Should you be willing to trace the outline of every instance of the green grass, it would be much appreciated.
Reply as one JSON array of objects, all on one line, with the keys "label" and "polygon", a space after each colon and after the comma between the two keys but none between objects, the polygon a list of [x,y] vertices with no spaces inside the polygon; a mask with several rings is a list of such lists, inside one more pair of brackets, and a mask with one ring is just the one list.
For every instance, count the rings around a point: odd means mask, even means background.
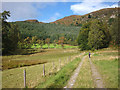
[{"label": "green grass", "polygon": [[61,69],[57,74],[53,76],[43,83],[41,83],[35,88],[63,88],[67,83],[67,82],[69,79],[71,75],[71,74],[78,65],[81,60],[79,59],[81,58],[78,58],[74,60]]},{"label": "green grass", "polygon": [[92,78],[92,74],[89,62],[89,60],[90,59],[86,58],[85,59],[82,66],[80,70],[80,72],[77,79],[76,80],[75,84],[74,84],[73,88],[94,88],[94,83]]},{"label": "green grass", "polygon": [[102,61],[94,61],[94,63],[95,63],[103,78],[104,82],[106,86],[106,88],[118,88],[118,60],[117,59],[110,61],[106,60]]},{"label": "green grass", "polygon": [[[78,48],[78,46],[74,46],[66,45],[65,43],[64,48],[64,49],[71,48]],[[41,48],[41,46],[38,44],[34,44],[30,47],[33,48]],[[43,50],[44,49],[48,48],[48,45],[46,44],[42,46]],[[49,48],[55,48],[55,47],[52,43],[51,45],[50,43]],[[56,48],[62,48],[61,45],[56,44]]]},{"label": "green grass", "polygon": [[113,51],[104,51],[102,52],[97,52],[99,53],[96,53],[100,55],[95,55],[97,54],[93,55],[93,57],[91,59],[96,66],[98,70],[102,76],[104,83],[107,89],[108,88],[118,88],[118,56],[117,58],[118,52],[117,51],[111,52]]}]

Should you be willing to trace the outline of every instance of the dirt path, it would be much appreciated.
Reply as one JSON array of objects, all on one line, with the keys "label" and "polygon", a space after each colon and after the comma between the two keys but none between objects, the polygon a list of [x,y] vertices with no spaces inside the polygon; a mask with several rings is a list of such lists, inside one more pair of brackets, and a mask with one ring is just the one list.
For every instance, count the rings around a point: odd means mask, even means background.
[{"label": "dirt path", "polygon": [[95,84],[95,88],[105,88],[104,84],[103,83],[102,77],[101,76],[92,62],[91,59],[89,59],[92,73],[92,76]]},{"label": "dirt path", "polygon": [[84,60],[86,56],[84,56],[78,66],[73,73],[73,74],[68,82],[67,86],[63,87],[66,88],[72,88],[77,78],[80,71],[81,67],[83,63],[83,59]]}]

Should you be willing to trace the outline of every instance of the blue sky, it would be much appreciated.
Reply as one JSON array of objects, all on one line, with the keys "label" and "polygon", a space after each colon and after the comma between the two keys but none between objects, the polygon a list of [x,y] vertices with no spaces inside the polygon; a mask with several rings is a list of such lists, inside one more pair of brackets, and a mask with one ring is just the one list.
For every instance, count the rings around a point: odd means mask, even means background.
[{"label": "blue sky", "polygon": [[116,2],[104,2],[104,0],[99,0],[99,2],[94,2],[94,0],[90,2],[89,0],[84,0],[81,2],[6,2],[2,3],[2,11],[7,10],[9,10],[11,13],[11,17],[7,19],[9,20],[7,21],[21,21],[29,19],[36,19],[41,22],[45,22],[47,23],[52,22],[58,19],[60,19],[66,16],[75,15],[83,15],[100,9],[105,8],[117,7],[118,5],[118,3]]}]

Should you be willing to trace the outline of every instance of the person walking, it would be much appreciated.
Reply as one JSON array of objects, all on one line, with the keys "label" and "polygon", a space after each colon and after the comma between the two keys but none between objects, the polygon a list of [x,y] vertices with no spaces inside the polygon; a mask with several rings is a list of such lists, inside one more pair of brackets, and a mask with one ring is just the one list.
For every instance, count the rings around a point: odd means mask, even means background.
[{"label": "person walking", "polygon": [[91,54],[89,51],[89,59]]}]

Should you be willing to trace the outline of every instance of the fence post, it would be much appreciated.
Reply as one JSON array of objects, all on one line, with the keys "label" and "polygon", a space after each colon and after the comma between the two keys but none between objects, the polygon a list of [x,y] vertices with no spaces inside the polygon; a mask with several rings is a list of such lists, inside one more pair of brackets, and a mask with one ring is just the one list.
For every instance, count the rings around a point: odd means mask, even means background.
[{"label": "fence post", "polygon": [[26,69],[24,69],[24,88],[26,88]]},{"label": "fence post", "polygon": [[45,76],[45,64],[43,64],[43,76]]}]

